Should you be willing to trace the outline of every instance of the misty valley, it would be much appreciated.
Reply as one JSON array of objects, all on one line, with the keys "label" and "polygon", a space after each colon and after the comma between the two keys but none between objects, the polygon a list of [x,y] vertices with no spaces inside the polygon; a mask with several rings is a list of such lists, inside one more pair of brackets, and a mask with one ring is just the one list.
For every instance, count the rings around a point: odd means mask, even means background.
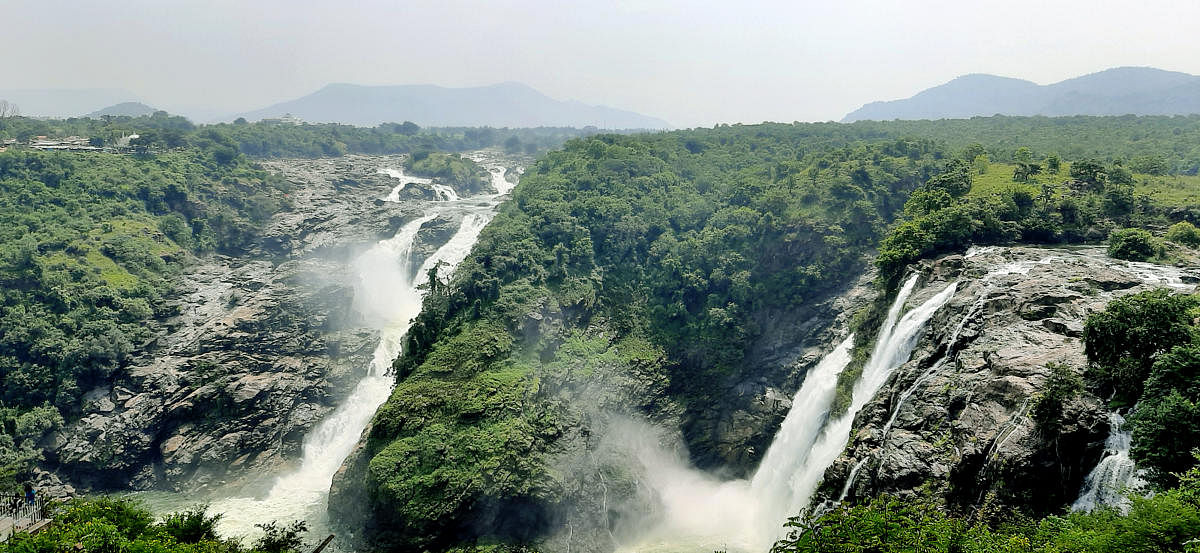
[{"label": "misty valley", "polygon": [[[516,83],[474,88],[329,86],[310,96],[209,124],[127,101],[77,117],[35,116],[0,107],[0,552],[743,552],[1184,552],[1200,548],[1200,115],[1190,113],[1197,76],[1125,67],[1044,87],[973,76],[901,101],[870,103],[841,122],[733,124],[670,130],[661,118],[549,98]],[[992,100],[977,88],[1024,90],[1020,110]],[[28,96],[42,102],[85,101],[61,91]]]}]

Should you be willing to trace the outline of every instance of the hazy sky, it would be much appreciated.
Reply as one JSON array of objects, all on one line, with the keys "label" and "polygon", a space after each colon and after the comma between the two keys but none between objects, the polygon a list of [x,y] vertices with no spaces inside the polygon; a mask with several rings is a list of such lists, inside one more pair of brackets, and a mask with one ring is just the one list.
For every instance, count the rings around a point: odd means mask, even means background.
[{"label": "hazy sky", "polygon": [[0,0],[4,29],[0,42],[5,51],[0,88],[125,88],[159,108],[203,107],[226,112],[246,111],[310,93],[328,83],[478,85],[517,80],[554,97],[639,111],[684,127],[729,122],[836,120],[867,101],[902,98],[965,73],[982,72],[1024,78],[1043,84],[1115,66],[1140,65],[1200,74],[1200,2],[1193,0],[971,1],[967,0],[677,1],[560,1],[115,0]]}]

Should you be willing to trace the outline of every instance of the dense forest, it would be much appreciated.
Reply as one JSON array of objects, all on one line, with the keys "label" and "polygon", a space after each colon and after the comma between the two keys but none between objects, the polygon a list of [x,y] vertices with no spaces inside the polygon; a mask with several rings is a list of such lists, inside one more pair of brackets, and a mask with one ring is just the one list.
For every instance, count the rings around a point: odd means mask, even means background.
[{"label": "dense forest", "polygon": [[439,128],[423,129],[411,122],[382,124],[371,128],[332,123],[318,124],[296,124],[270,119],[253,123],[240,119],[233,123],[197,126],[185,118],[160,111],[146,117],[106,116],[99,118],[74,118],[62,120],[15,117],[0,117],[0,140],[9,139],[24,143],[37,136],[58,137],[76,136],[88,138],[91,145],[101,147],[114,145],[123,137],[138,136],[129,142],[132,149],[142,152],[220,146],[219,154],[227,157],[238,152],[253,157],[327,157],[348,154],[393,154],[424,150],[463,151],[497,146],[509,152],[532,154],[561,145],[566,139],[598,133],[594,128],[579,129],[550,127],[525,129],[467,128]]}]

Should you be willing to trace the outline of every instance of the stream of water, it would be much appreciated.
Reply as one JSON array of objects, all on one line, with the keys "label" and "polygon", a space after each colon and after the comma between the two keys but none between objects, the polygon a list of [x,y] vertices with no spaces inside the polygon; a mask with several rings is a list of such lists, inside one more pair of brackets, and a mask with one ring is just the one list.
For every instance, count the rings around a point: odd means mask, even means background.
[{"label": "stream of water", "polygon": [[1072,510],[1090,511],[1101,506],[1114,507],[1126,511],[1130,504],[1127,493],[1142,491],[1146,484],[1130,455],[1132,432],[1124,427],[1126,420],[1119,414],[1114,412],[1109,415],[1111,431],[1105,443],[1105,451],[1101,460],[1086,477],[1080,495],[1072,506]]},{"label": "stream of water", "polygon": [[[326,507],[333,476],[354,447],[374,413],[390,394],[394,383],[390,368],[393,360],[400,354],[404,336],[413,318],[419,314],[424,291],[419,288],[428,278],[428,270],[440,264],[440,274],[446,275],[466,257],[505,194],[514,186],[505,179],[505,169],[500,166],[487,167],[497,194],[463,199],[450,187],[405,174],[399,168],[385,167],[379,171],[400,181],[383,200],[396,202],[405,186],[413,182],[423,182],[434,187],[438,201],[429,203],[424,214],[402,226],[393,237],[378,242],[354,260],[352,267],[355,278],[355,307],[367,325],[380,330],[379,341],[364,375],[347,398],[334,411],[305,437],[301,456],[295,469],[277,476],[264,494],[252,496],[214,494],[208,513],[222,515],[217,531],[227,537],[252,537],[260,533],[253,525],[275,520],[284,523],[294,520],[306,520],[311,540],[331,533]],[[421,228],[445,213],[461,217],[461,223],[453,236],[412,272],[413,251]],[[178,494],[150,493],[141,497],[156,510],[170,512],[195,502],[195,498],[185,497]]]},{"label": "stream of water", "polygon": [[855,415],[871,400],[897,368],[907,362],[926,323],[953,295],[958,284],[953,283],[908,312],[901,314],[918,280],[913,275],[901,287],[880,328],[874,348],[853,389],[848,409],[834,418],[828,417],[835,397],[837,376],[849,365],[852,336],[845,339],[807,375],[759,469],[750,480],[719,481],[663,455],[645,454],[641,464],[648,467],[647,484],[655,489],[663,504],[663,522],[625,549],[629,551],[680,551],[689,550],[766,551],[782,535],[784,522],[807,505],[825,472],[846,446]]}]

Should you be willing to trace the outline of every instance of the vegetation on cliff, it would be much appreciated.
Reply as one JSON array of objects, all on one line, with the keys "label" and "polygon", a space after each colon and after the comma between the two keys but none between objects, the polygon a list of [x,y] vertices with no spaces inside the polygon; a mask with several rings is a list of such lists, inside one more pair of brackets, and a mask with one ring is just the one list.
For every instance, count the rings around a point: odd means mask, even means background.
[{"label": "vegetation on cliff", "polygon": [[211,151],[199,148],[153,156],[35,152],[21,149],[0,154],[0,415],[7,423],[0,430],[0,475],[7,475],[5,487],[38,456],[40,438],[80,410],[83,392],[107,381],[148,336],[145,320],[164,314],[162,298],[172,291],[172,276],[190,252],[238,252],[251,244],[261,223],[287,204],[287,185],[238,156],[223,163],[214,159]]},{"label": "vegetation on cliff", "polygon": [[[472,519],[490,515],[487,532],[510,532],[509,539],[533,537],[553,523],[544,510],[570,495],[568,478],[547,465],[560,437],[587,430],[585,406],[655,416],[682,406],[685,417],[716,402],[721,380],[740,378],[753,368],[743,364],[748,347],[759,332],[753,317],[769,306],[803,305],[859,267],[907,193],[937,171],[940,152],[931,142],[918,140],[831,144],[805,127],[770,125],[632,137],[604,136],[570,142],[563,151],[549,153],[532,168],[447,286],[438,286],[409,332],[406,352],[396,363],[400,380],[392,396],[376,416],[368,445],[367,483],[375,510],[377,536],[391,548],[443,547],[479,536]],[[503,518],[512,513],[537,513],[521,522]]]},{"label": "vegetation on cliff", "polygon": [[1132,455],[1142,468],[1147,469],[1152,480],[1161,486],[1169,486],[1178,482],[1178,476],[1197,464],[1193,452],[1200,448],[1200,355],[1200,329],[1196,325],[1200,312],[1200,296],[1178,294],[1163,289],[1113,300],[1104,311],[1090,315],[1085,326],[1084,340],[1089,363],[1088,381],[1100,397],[1111,397],[1114,406],[1131,408],[1129,419],[1132,426]]},{"label": "vegetation on cliff", "polygon": [[437,152],[422,149],[414,152],[405,159],[404,166],[407,171],[414,175],[433,178],[437,182],[447,184],[458,190],[464,190],[476,193],[486,190],[490,181],[490,177],[488,171],[480,166],[472,160],[453,153]]}]

